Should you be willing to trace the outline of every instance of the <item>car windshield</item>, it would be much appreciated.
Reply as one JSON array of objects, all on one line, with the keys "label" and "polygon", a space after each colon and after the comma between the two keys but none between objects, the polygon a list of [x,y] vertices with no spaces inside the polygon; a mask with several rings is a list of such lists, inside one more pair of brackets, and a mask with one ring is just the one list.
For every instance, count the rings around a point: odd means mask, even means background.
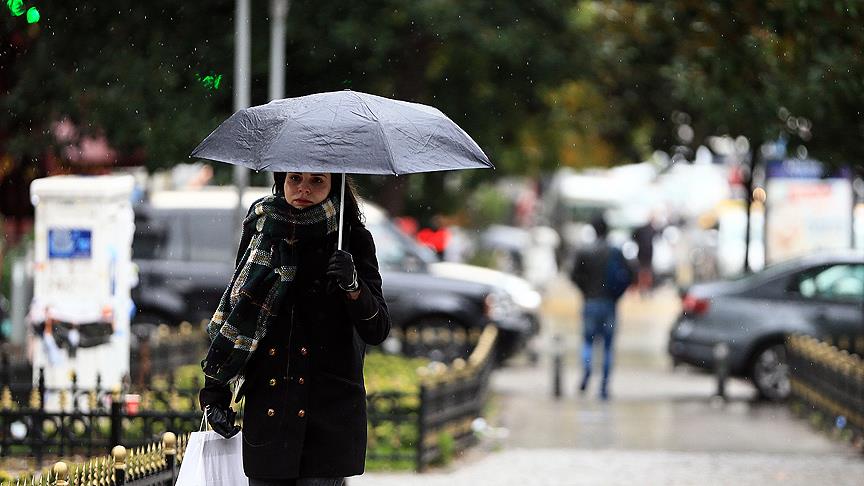
[{"label": "car windshield", "polygon": [[438,260],[431,250],[416,243],[387,220],[368,223],[367,227],[372,234],[375,241],[378,261],[383,270],[404,270],[408,267],[418,267]]},{"label": "car windshield", "polygon": [[750,274],[743,275],[733,279],[740,282],[751,282],[756,283],[769,281],[786,274],[799,270],[802,266],[801,259],[794,259],[772,264],[767,266],[761,271]]}]

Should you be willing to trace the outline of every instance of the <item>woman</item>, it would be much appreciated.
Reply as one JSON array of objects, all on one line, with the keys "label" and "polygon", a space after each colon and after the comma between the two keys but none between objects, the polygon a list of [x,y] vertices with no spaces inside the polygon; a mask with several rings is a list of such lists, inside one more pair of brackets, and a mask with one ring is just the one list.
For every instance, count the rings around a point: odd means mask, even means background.
[{"label": "woman", "polygon": [[235,273],[208,328],[212,345],[202,365],[206,378],[199,399],[213,429],[225,437],[236,435],[229,383],[235,382],[237,402],[244,395],[243,462],[250,486],[293,485],[307,486],[342,485],[345,477],[364,473],[366,440],[366,401],[363,377],[363,364],[366,344],[380,344],[389,334],[390,320],[382,292],[373,239],[361,220],[361,215],[350,184],[346,189],[343,246],[348,251],[336,250],[341,175],[321,173],[275,173],[274,194],[254,203],[245,219]]}]

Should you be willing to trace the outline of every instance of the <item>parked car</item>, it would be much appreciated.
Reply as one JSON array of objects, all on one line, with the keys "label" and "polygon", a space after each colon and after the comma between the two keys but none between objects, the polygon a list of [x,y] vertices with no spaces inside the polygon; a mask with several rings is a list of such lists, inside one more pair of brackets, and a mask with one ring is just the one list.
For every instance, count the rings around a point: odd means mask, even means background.
[{"label": "parked car", "polygon": [[[141,328],[161,322],[175,324],[184,320],[195,322],[209,320],[232,274],[239,232],[234,221],[236,198],[230,189],[213,191],[167,192],[152,195],[149,203],[136,207],[136,230],[133,245],[133,260],[138,266],[139,284],[132,292],[138,310],[132,323]],[[438,277],[430,273],[421,257],[404,254],[400,246],[389,241],[385,235],[374,234],[383,281],[383,291],[390,310],[394,332],[388,346],[399,345],[407,354],[424,355],[440,361],[466,355],[472,338],[490,321],[507,328],[513,305],[509,295],[486,284]],[[247,205],[270,191],[263,189],[247,190]]]},{"label": "parked car", "polygon": [[527,280],[512,274],[477,266],[459,263],[439,261],[434,251],[419,243],[403,232],[390,220],[382,209],[368,202],[363,205],[367,227],[375,238],[379,260],[383,268],[391,266],[410,273],[428,273],[438,277],[482,284],[496,290],[488,297],[496,303],[490,310],[493,322],[497,325],[500,334],[498,352],[500,358],[505,359],[526,347],[531,338],[538,334],[540,325],[539,310],[542,300],[541,296]]},{"label": "parked car", "polygon": [[[232,275],[239,237],[239,226],[235,220],[236,194],[233,190],[220,188],[211,190],[191,191],[163,191],[152,194],[147,202],[135,207],[135,231],[131,256],[138,269],[138,285],[132,289],[132,297],[137,309],[132,324],[175,324],[185,321],[196,323],[210,319]],[[269,189],[251,188],[244,193],[244,204],[247,208],[253,201],[270,193]]]},{"label": "parked car", "polygon": [[826,253],[801,258],[771,266],[759,272],[737,280],[693,285],[683,296],[683,312],[671,331],[668,350],[675,363],[686,363],[710,370],[717,365],[717,346],[724,343],[728,350],[728,368],[732,376],[750,378],[761,396],[773,400],[783,400],[791,391],[784,343],[788,334],[799,333],[823,338],[845,337],[853,341],[864,334],[864,255],[856,253]]}]

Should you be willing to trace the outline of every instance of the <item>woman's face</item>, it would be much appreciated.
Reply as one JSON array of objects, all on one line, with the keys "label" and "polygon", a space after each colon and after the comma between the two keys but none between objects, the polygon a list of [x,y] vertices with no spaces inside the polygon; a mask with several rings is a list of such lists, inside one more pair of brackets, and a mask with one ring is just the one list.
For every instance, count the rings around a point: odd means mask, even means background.
[{"label": "woman's face", "polygon": [[296,208],[301,209],[320,203],[326,199],[331,189],[331,175],[328,173],[305,173],[289,172],[286,176],[284,186],[284,197],[289,204]]}]

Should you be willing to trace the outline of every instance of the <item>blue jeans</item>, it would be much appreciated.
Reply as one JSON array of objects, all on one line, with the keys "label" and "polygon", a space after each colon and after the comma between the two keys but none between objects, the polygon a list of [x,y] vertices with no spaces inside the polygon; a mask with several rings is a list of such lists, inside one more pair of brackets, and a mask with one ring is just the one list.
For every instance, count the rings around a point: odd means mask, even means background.
[{"label": "blue jeans", "polygon": [[582,384],[580,388],[584,390],[588,383],[592,369],[593,344],[598,337],[602,337],[604,353],[603,360],[603,377],[601,389],[601,396],[606,397],[608,384],[613,361],[612,349],[616,319],[616,302],[610,299],[589,299],[584,302],[583,315],[583,333],[584,339],[582,353],[584,372]]}]

